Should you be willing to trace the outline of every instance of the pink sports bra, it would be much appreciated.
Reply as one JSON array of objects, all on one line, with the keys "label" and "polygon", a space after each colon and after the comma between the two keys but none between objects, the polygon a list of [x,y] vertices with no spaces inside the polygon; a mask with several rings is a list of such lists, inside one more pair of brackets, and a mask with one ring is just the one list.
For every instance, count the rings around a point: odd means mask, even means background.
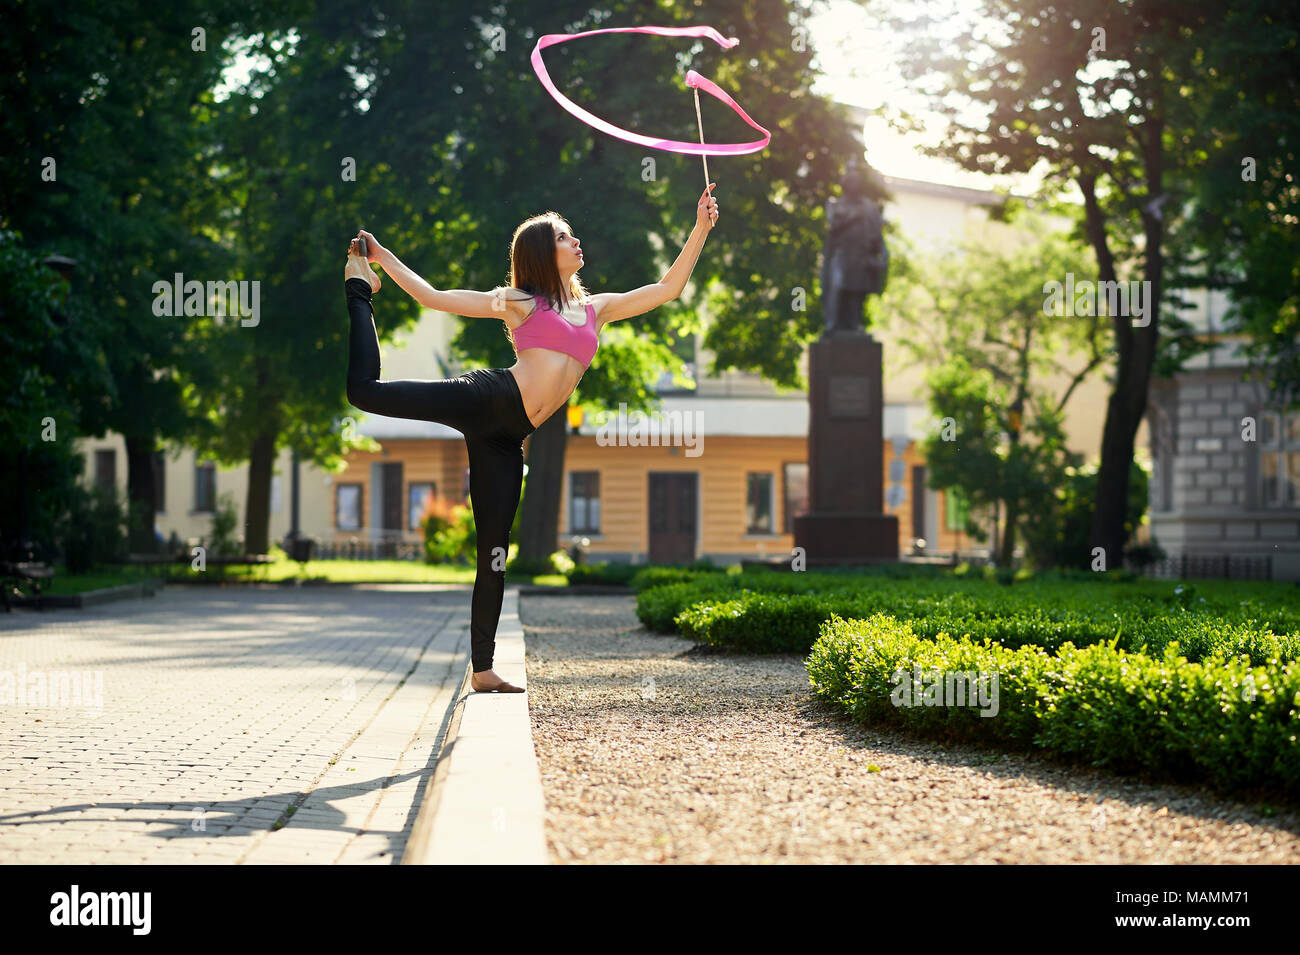
[{"label": "pink sports bra", "polygon": [[534,296],[538,303],[530,315],[520,326],[513,330],[513,338],[518,352],[539,347],[564,353],[589,366],[598,347],[598,337],[593,306],[586,305],[588,320],[583,326],[576,326],[550,307],[542,297]]}]

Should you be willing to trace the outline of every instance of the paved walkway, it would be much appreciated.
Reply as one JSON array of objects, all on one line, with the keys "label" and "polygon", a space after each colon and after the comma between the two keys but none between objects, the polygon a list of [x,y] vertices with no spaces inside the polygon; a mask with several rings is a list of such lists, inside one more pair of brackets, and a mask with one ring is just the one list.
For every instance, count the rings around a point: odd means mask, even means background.
[{"label": "paved walkway", "polygon": [[0,616],[0,864],[277,863],[395,863],[401,857],[463,680],[468,653],[468,586],[377,585],[363,588],[168,587],[156,597],[76,610],[22,611]]}]

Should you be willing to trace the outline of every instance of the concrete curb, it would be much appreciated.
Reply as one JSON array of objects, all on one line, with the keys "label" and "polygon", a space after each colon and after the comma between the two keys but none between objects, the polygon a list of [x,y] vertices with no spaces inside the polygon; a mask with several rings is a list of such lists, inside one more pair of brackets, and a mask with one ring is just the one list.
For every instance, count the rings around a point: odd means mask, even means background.
[{"label": "concrete curb", "polygon": [[25,596],[21,599],[11,598],[12,606],[25,608],[42,609],[81,608],[123,599],[151,597],[164,586],[164,582],[157,578],[151,578],[142,582],[92,590],[74,594]]},{"label": "concrete curb", "polygon": [[609,595],[622,596],[635,593],[629,586],[620,585],[582,584],[566,586],[520,585],[519,590],[520,595],[539,596]]},{"label": "concrete curb", "polygon": [[[539,767],[532,739],[528,694],[475,693],[469,689],[469,664],[461,694],[459,725],[448,729],[447,740],[407,844],[402,864],[549,864],[544,832],[545,808]],[[497,632],[493,669],[510,683],[527,687],[524,638],[518,614],[519,588],[507,587]]]}]

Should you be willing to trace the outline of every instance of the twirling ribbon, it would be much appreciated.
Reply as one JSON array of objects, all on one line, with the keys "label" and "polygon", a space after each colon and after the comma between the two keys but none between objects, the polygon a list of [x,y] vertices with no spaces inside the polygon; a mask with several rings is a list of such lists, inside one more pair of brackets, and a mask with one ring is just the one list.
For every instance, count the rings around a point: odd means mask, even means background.
[{"label": "twirling ribbon", "polygon": [[771,138],[770,132],[752,120],[733,98],[711,81],[692,70],[688,71],[685,80],[687,86],[705,91],[733,109],[749,126],[763,134],[763,139],[745,143],[709,144],[660,139],[642,135],[620,128],[600,118],[569,100],[553,84],[543,63],[541,50],[577,38],[607,33],[642,33],[669,36],[705,37],[728,49],[739,44],[738,38],[725,38],[711,27],[633,27],[600,29],[571,34],[548,34],[540,37],[531,55],[531,62],[541,82],[560,106],[585,123],[607,134],[626,141],[656,149],[694,155],[737,155],[757,152],[767,146]]}]

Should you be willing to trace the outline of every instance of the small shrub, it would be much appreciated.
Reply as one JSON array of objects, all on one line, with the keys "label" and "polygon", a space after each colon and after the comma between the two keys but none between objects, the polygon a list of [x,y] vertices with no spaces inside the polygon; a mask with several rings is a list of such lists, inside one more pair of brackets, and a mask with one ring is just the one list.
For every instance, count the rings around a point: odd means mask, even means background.
[{"label": "small shrub", "polygon": [[219,496],[216,509],[213,513],[211,527],[206,543],[208,557],[229,557],[240,556],[243,549],[240,539],[235,535],[238,521],[237,507],[232,492],[227,492]]},{"label": "small shrub", "polygon": [[70,574],[87,573],[99,564],[124,561],[127,550],[127,506],[116,488],[97,486],[90,488],[78,483],[70,495],[69,506],[60,524],[59,536],[65,566]]},{"label": "small shrub", "polygon": [[602,562],[587,564],[575,564],[570,570],[567,576],[569,585],[592,584],[601,584],[626,585],[645,566],[623,562]]},{"label": "small shrub", "polygon": [[476,529],[472,509],[444,498],[428,495],[420,522],[425,544],[425,562],[432,564],[471,564],[477,562]]}]

